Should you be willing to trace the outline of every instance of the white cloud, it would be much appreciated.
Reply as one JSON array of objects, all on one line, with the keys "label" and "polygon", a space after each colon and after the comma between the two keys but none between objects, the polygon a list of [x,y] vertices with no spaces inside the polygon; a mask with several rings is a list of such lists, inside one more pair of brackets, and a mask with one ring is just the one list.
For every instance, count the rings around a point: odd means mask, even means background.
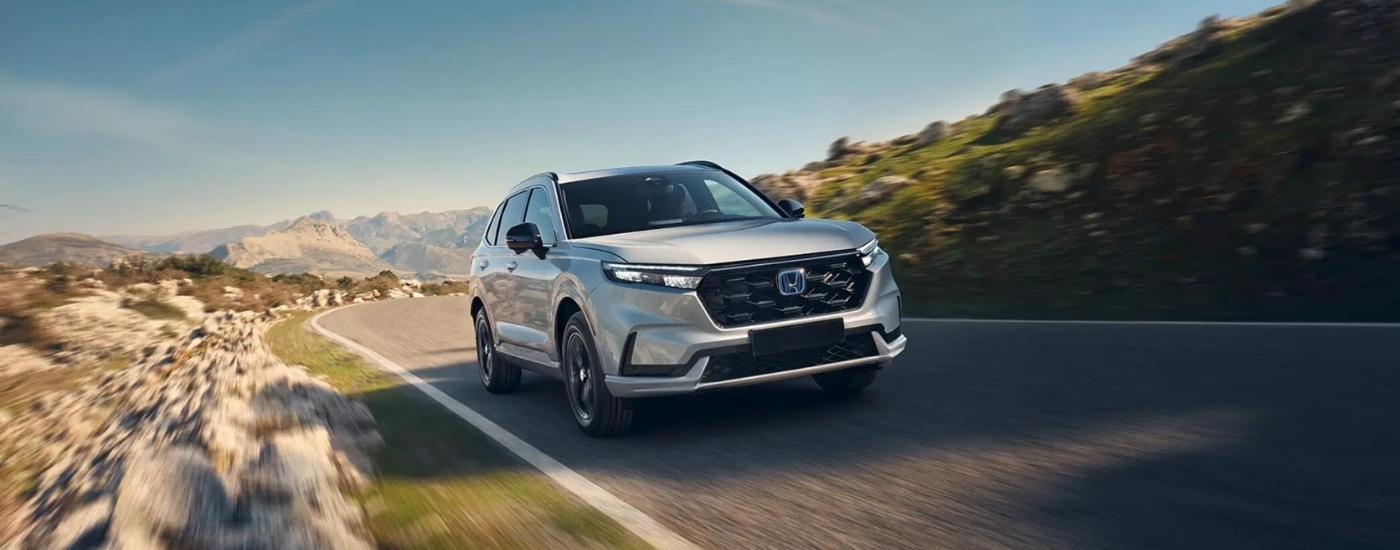
[{"label": "white cloud", "polygon": [[258,21],[239,32],[219,42],[208,48],[193,54],[172,65],[153,74],[149,79],[149,84],[161,84],[175,81],[195,72],[225,63],[239,55],[246,53],[275,40],[291,27],[332,5],[337,0],[318,0],[301,4],[272,16]]},{"label": "white cloud", "polygon": [[106,139],[168,151],[176,148],[196,130],[196,122],[181,110],[139,100],[109,90],[76,87],[57,84],[19,81],[0,74],[0,116],[37,133],[62,137]]}]

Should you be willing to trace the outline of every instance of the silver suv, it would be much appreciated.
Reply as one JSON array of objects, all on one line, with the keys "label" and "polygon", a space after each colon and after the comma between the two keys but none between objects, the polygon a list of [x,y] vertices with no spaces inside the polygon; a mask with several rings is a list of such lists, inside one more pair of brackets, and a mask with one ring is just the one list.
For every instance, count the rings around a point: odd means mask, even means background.
[{"label": "silver suv", "polygon": [[480,379],[492,394],[516,390],[523,369],[563,379],[576,423],[590,436],[609,436],[625,431],[635,415],[635,399],[735,387],[807,376],[832,394],[854,394],[871,384],[878,370],[903,351],[907,341],[900,331],[900,295],[885,254],[871,231],[854,222],[804,219],[803,206],[791,200],[772,202],[737,175],[711,162],[697,161],[672,166],[624,168],[563,175],[546,172],[516,185],[498,208],[472,260],[471,295]]}]

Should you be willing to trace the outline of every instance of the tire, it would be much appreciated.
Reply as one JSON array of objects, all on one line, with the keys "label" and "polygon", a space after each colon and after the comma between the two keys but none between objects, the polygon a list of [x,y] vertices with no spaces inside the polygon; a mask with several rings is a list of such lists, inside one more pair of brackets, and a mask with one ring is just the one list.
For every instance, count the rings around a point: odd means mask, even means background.
[{"label": "tire", "polygon": [[493,333],[485,309],[478,311],[475,321],[475,328],[478,369],[482,383],[486,390],[493,394],[504,394],[514,392],[519,386],[521,374],[520,368],[505,361],[496,349]]},{"label": "tire", "polygon": [[875,379],[879,369],[874,367],[857,367],[835,371],[816,374],[812,377],[818,385],[829,394],[836,396],[854,396],[872,384]]},{"label": "tire", "polygon": [[581,311],[573,314],[566,324],[560,344],[561,369],[565,380],[565,393],[575,420],[582,431],[591,437],[608,437],[622,434],[630,428],[635,412],[625,400],[613,396],[607,388],[597,350],[586,320]]}]

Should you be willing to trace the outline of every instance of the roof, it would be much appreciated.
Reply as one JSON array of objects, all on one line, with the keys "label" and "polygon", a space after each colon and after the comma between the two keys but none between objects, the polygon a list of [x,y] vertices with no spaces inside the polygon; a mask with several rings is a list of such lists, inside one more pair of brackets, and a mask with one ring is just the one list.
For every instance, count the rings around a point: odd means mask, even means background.
[{"label": "roof", "polygon": [[558,182],[562,184],[599,178],[615,176],[651,174],[656,173],[670,173],[692,171],[711,171],[711,168],[689,165],[656,165],[652,166],[646,166],[624,167],[596,170],[558,175]]}]

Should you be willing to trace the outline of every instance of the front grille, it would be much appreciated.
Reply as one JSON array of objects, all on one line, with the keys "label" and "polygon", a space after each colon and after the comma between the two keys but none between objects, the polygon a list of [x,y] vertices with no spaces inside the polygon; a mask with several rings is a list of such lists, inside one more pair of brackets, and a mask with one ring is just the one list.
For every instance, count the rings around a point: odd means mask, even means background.
[{"label": "front grille", "polygon": [[[810,259],[751,267],[718,268],[705,277],[697,291],[709,315],[721,327],[734,327],[858,309],[862,304],[871,281],[871,274],[855,254]],[[806,291],[796,295],[784,296],[778,290],[777,276],[780,272],[795,268],[805,269]]]},{"label": "front grille", "polygon": [[870,331],[848,336],[845,341],[830,346],[755,357],[747,347],[739,352],[711,357],[701,377],[701,382],[718,382],[793,370],[850,360],[876,356],[878,352]]}]

